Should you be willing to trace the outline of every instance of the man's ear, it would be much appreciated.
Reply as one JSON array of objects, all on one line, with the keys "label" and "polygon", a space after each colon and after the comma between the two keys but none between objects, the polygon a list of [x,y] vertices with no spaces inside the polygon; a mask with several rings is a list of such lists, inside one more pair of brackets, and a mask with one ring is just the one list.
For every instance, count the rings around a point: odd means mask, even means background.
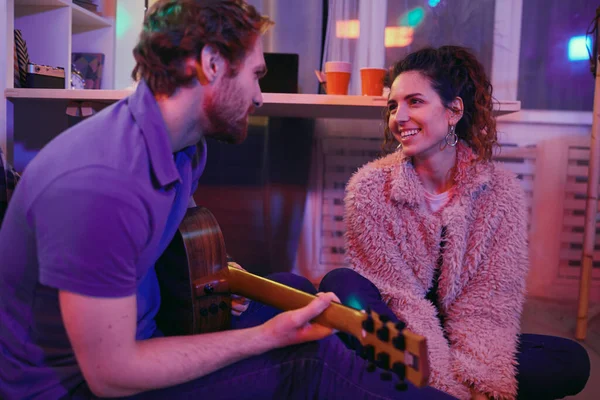
[{"label": "man's ear", "polygon": [[456,97],[450,104],[449,108],[450,110],[450,120],[452,125],[456,125],[462,117],[463,115],[464,110],[464,106],[463,101],[461,97]]},{"label": "man's ear", "polygon": [[197,75],[198,79],[201,84],[206,84],[214,82],[218,77],[224,74],[227,66],[226,61],[216,48],[206,44],[202,49],[200,57],[200,62],[195,62],[195,66],[197,71]]}]

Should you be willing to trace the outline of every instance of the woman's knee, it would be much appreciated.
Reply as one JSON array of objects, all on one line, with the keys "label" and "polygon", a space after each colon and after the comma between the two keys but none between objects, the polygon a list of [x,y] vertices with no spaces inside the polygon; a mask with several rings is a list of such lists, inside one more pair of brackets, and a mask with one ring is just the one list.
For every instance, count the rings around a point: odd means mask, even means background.
[{"label": "woman's knee", "polygon": [[340,296],[344,296],[348,294],[359,293],[374,295],[378,298],[381,297],[378,289],[372,282],[355,271],[348,268],[338,268],[331,271],[324,276],[318,289],[323,292],[333,292]]},{"label": "woman's knee", "polygon": [[565,340],[564,347],[564,351],[570,354],[572,362],[569,368],[573,368],[572,391],[571,395],[575,395],[585,388],[589,378],[591,365],[589,356],[585,348],[577,342],[572,340]]},{"label": "woman's knee", "polygon": [[267,276],[266,278],[277,282],[311,294],[316,294],[317,291],[314,285],[306,278],[302,276],[291,273],[285,272],[279,272]]}]

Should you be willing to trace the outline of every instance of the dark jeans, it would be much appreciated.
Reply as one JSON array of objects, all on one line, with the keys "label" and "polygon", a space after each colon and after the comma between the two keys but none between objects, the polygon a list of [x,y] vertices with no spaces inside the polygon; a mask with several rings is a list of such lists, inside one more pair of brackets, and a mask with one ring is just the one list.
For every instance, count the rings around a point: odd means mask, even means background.
[{"label": "dark jeans", "polygon": [[[275,350],[239,362],[198,379],[179,385],[134,396],[131,399],[230,399],[234,400],[251,399],[449,399],[453,397],[429,387],[420,390],[410,384],[405,392],[396,392],[393,382],[385,381],[380,378],[381,371],[367,372],[367,362],[350,349],[355,347],[353,339],[342,333],[322,340]],[[584,388],[590,373],[590,365],[587,353],[577,342],[552,336],[522,334],[520,338],[518,379],[519,385],[519,399],[556,399],[575,394]],[[382,301],[378,289],[368,280],[348,269],[338,269],[326,274],[318,290],[335,292],[344,304],[358,308],[369,308],[396,321],[398,320]],[[247,311],[233,321],[233,328],[238,329],[255,326],[269,319],[281,311],[256,302],[252,302]],[[269,278],[310,293],[316,293],[315,287],[306,279],[292,274],[280,273],[269,276]]]},{"label": "dark jeans", "polygon": [[[543,400],[558,399],[579,393],[585,386],[590,374],[590,361],[586,350],[578,343],[572,340],[552,336],[532,334],[521,334],[519,338],[518,357],[518,399],[528,399]],[[320,288],[323,291],[331,291],[337,294],[342,303],[359,308],[370,307],[373,311],[387,316],[394,321],[399,320],[382,301],[379,291],[370,281],[353,271],[345,268],[341,268],[332,271],[323,278]],[[351,348],[355,348],[357,343],[355,339],[347,335],[338,333],[342,340]]]},{"label": "dark jeans", "polygon": [[[419,389],[409,383],[406,391],[398,391],[395,387],[397,380],[387,381],[381,379],[382,370],[367,371],[368,362],[346,347],[338,337],[333,335],[325,339],[274,350],[261,355],[246,359],[195,380],[179,385],[134,396],[129,399],[208,399],[213,400],[230,399],[234,400],[251,399],[345,399],[454,399],[454,397],[430,387]],[[252,301],[247,311],[233,321],[233,329],[239,329],[259,325],[280,312],[274,308]],[[286,273],[270,275],[269,278],[310,293],[317,293],[314,287],[306,278]]]}]

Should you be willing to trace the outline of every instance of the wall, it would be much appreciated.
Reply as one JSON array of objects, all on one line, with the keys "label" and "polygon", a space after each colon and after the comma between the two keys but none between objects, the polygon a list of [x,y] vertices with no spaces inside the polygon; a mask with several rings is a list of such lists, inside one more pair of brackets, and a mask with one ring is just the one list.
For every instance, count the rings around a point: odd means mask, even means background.
[{"label": "wall", "polygon": [[269,16],[275,22],[275,26],[266,33],[263,40],[264,52],[294,53],[299,55],[299,93],[318,93],[318,83],[313,70],[320,69],[320,64],[322,41],[323,8],[322,0],[289,1],[267,0],[249,0],[248,2],[256,7],[258,11]]},{"label": "wall", "polygon": [[142,27],[144,15],[144,0],[116,0],[116,35],[115,58],[115,89],[122,89],[126,88],[132,84],[131,73],[135,65],[135,61],[132,54],[132,51],[136,44]]}]

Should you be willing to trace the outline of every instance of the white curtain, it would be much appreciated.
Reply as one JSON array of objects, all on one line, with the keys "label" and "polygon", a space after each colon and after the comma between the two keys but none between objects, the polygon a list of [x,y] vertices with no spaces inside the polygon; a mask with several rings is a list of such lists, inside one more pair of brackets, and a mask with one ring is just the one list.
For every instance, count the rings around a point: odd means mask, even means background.
[{"label": "white curtain", "polygon": [[[326,61],[344,61],[352,63],[352,73],[349,90],[349,95],[360,95],[360,68],[367,67],[385,68],[385,56],[384,37],[387,13],[387,0],[329,0],[328,16],[322,70]],[[360,33],[357,38],[336,37],[337,23],[352,20],[358,20]]]}]

